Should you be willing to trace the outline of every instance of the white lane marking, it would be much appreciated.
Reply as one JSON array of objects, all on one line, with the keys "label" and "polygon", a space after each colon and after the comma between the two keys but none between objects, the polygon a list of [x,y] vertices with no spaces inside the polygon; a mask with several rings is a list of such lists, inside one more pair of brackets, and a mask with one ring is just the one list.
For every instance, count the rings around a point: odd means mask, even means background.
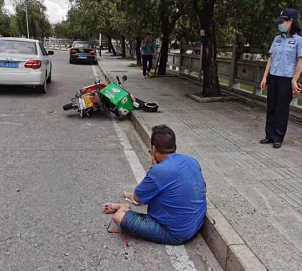
[{"label": "white lane marking", "polygon": [[99,77],[97,72],[95,66],[92,66],[93,74],[96,80],[98,77]]},{"label": "white lane marking", "polygon": [[140,183],[143,179],[145,177],[146,173],[136,154],[131,145],[125,133],[120,127],[113,117],[112,121],[116,132],[124,149],[124,153],[129,163],[134,175],[137,182],[138,183]]},{"label": "white lane marking", "polygon": [[[112,118],[113,125],[117,135],[123,147],[125,156],[126,157],[136,179],[137,183],[140,183],[143,179],[145,177],[146,173],[144,169],[130,143],[125,133],[118,124],[114,118]],[[197,271],[193,262],[190,260],[186,250],[183,245],[177,246],[171,246],[167,245],[165,246],[167,254],[170,256],[170,260],[175,270],[180,271]],[[92,66],[95,77],[98,77],[96,70],[94,66]]]},{"label": "white lane marking", "polygon": [[168,246],[167,244],[166,249],[167,253],[170,257],[172,263],[176,271],[177,270],[182,271],[187,270],[191,271],[196,270],[194,263],[190,260],[185,248],[183,245],[179,246]]}]

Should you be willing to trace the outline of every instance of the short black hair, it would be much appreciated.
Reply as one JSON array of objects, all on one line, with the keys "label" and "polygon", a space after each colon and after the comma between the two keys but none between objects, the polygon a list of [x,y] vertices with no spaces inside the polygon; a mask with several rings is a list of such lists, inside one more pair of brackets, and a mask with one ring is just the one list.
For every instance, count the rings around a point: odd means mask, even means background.
[{"label": "short black hair", "polygon": [[151,142],[151,146],[154,146],[157,150],[158,151],[163,154],[170,154],[175,152],[176,150],[176,138],[175,134],[172,129],[165,125],[159,125],[152,128]]},{"label": "short black hair", "polygon": [[146,37],[147,35],[150,36],[150,34],[151,33],[147,32],[145,34]]}]

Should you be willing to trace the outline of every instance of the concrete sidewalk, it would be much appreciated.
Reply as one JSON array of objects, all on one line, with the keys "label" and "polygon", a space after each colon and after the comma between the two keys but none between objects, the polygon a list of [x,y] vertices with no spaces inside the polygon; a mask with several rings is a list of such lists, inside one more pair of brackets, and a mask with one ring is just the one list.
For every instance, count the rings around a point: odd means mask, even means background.
[{"label": "concrete sidewalk", "polygon": [[200,92],[200,87],[185,80],[175,77],[158,77],[150,79],[144,79],[139,68],[128,67],[134,61],[119,59],[104,53],[100,60],[100,67],[112,81],[116,76],[127,75],[129,80],[123,86],[129,91],[142,100],[160,103],[160,113],[146,113],[136,111],[133,116],[134,122],[142,130],[140,134],[148,141],[148,133],[154,125],[166,123],[176,132],[178,152],[191,155],[200,162],[208,188],[208,196],[210,201],[208,215],[216,221],[215,232],[211,230],[210,225],[204,229],[206,238],[212,233],[213,237],[206,240],[211,248],[216,249],[215,255],[225,270],[242,270],[301,271],[302,267],[302,126],[291,122],[282,149],[274,150],[271,145],[260,145],[258,141],[264,137],[265,112],[258,108],[253,108],[238,102],[212,103],[199,103],[187,98],[184,94]]}]

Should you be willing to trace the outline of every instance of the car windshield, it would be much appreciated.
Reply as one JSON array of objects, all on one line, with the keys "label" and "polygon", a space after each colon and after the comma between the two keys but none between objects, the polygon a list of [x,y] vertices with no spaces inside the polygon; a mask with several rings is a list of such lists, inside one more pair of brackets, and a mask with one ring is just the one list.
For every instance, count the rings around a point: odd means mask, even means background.
[{"label": "car windshield", "polygon": [[93,48],[92,44],[86,43],[76,43],[72,46],[75,48],[84,48],[93,49]]},{"label": "car windshield", "polygon": [[19,41],[9,40],[0,40],[0,54],[16,54],[33,55],[37,55],[37,53],[36,46],[34,42]]}]

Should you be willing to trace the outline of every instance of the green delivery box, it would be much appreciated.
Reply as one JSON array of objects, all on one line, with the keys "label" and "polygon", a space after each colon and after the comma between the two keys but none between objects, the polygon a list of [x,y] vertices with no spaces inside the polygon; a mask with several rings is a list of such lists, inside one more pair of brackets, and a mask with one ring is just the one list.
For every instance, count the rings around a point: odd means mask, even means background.
[{"label": "green delivery box", "polygon": [[102,95],[103,95],[109,99],[111,103],[115,105],[118,113],[121,117],[126,115],[133,110],[133,106],[131,98],[129,93],[116,84],[112,83],[100,91]]}]

